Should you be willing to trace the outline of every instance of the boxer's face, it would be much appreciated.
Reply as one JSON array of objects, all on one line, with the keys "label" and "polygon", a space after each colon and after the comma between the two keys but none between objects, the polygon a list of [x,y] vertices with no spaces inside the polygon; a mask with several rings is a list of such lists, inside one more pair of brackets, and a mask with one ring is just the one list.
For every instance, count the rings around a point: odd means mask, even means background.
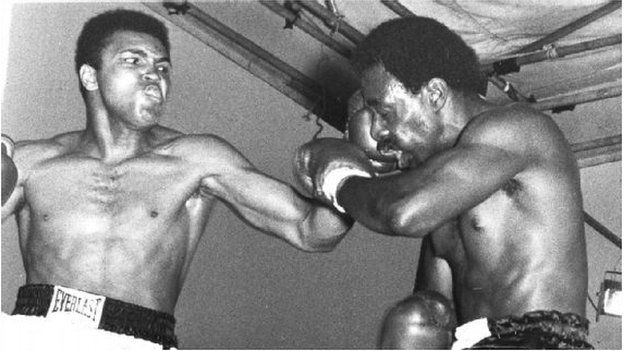
[{"label": "boxer's face", "polygon": [[412,166],[423,161],[434,153],[438,146],[442,129],[434,110],[430,106],[428,99],[422,91],[416,94],[410,91],[381,65],[376,65],[364,72],[362,79],[362,92],[366,104],[375,111],[370,135],[378,142],[378,147],[382,153],[393,154],[397,159],[401,168]]},{"label": "boxer's face", "polygon": [[157,123],[162,113],[169,93],[171,65],[167,51],[159,40],[148,34],[129,31],[118,31],[111,36],[101,55],[101,65],[97,73],[98,86],[105,108],[113,118],[118,118],[132,127],[139,129],[151,126]]}]

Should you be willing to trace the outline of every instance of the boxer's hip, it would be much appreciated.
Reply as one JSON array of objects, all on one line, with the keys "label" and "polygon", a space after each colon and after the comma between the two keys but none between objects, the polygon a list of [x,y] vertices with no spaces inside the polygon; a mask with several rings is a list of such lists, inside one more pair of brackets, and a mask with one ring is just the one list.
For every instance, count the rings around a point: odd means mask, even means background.
[{"label": "boxer's hip", "polygon": [[[456,333],[457,341],[453,348],[488,349],[504,348],[521,349],[592,349],[593,347],[587,342],[589,322],[586,318],[574,313],[563,313],[556,311],[533,311],[520,316],[514,316],[498,319],[482,318],[480,323],[470,322],[457,328]],[[475,330],[468,330],[469,325],[478,327],[484,335],[474,342],[462,342],[463,335],[476,334]]]},{"label": "boxer's hip", "polygon": [[173,347],[177,349],[177,339],[175,335],[175,318],[170,314],[99,295],[65,287],[45,284],[31,284],[20,287],[13,315],[39,316],[48,319],[68,322],[73,324],[135,337],[162,345],[165,349]]}]

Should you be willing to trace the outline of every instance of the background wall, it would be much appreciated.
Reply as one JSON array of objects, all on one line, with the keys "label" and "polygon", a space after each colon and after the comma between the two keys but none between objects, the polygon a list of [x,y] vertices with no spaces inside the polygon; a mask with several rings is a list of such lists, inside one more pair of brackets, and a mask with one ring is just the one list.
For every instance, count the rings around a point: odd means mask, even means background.
[{"label": "background wall", "polygon": [[[222,204],[215,211],[198,249],[177,307],[178,333],[182,348],[304,348],[365,349],[374,347],[380,320],[385,310],[394,302],[410,294],[415,276],[420,240],[382,237],[357,225],[334,252],[323,254],[304,253],[248,227]],[[305,110],[184,32],[169,24],[174,68],[173,96],[163,124],[181,131],[215,133],[230,141],[261,170],[292,183],[290,160],[295,147],[311,139],[317,128],[312,121],[304,120]],[[74,44],[82,24],[90,17],[105,10],[121,6],[152,13],[142,4],[80,3],[30,3],[13,5],[10,34],[7,79],[1,113],[2,131],[18,140],[51,137],[59,132],[84,128],[84,110],[73,65]],[[621,162],[581,170],[586,210],[621,236]],[[621,131],[621,99],[617,98],[578,107],[575,111],[557,115],[556,119],[572,142],[587,140],[604,130]],[[18,247],[15,221],[11,218],[2,224],[2,291],[1,301],[3,313],[12,311],[16,291],[25,279]],[[621,266],[621,251],[587,227],[587,235],[590,270],[590,295],[594,301],[605,270]],[[591,341],[599,348],[621,349],[621,318],[602,316],[591,328]],[[322,136],[341,136],[338,132],[325,125]],[[592,307],[588,304],[588,319],[596,320]]]}]

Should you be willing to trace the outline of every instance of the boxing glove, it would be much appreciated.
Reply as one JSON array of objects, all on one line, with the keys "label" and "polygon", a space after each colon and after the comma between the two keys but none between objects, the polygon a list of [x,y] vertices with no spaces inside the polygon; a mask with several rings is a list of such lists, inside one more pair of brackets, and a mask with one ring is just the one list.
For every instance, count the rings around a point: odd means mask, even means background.
[{"label": "boxing glove", "polygon": [[382,324],[379,343],[379,348],[384,349],[450,349],[453,341],[453,332],[456,326],[456,318],[454,310],[450,302],[439,293],[432,291],[419,291],[394,305],[387,313]]},{"label": "boxing glove", "polygon": [[396,158],[388,155],[381,154],[377,148],[377,142],[371,137],[371,129],[375,112],[364,105],[363,97],[358,89],[350,98],[348,102],[348,116],[344,135],[345,139],[361,148],[367,156],[376,173],[387,173],[397,169]]},{"label": "boxing glove", "polygon": [[2,135],[1,140],[1,151],[2,155],[1,164],[1,173],[2,177],[1,184],[2,189],[1,200],[2,206],[7,201],[15,188],[17,181],[18,174],[17,173],[17,169],[12,159],[14,146],[13,141],[8,136]]},{"label": "boxing glove", "polygon": [[341,139],[329,138],[320,138],[307,143],[296,149],[293,161],[293,169],[295,178],[305,191],[316,198],[334,207],[343,214],[345,210],[337,203],[337,195],[338,191],[346,179],[353,176],[368,177],[374,176],[374,170],[363,150],[353,144]]}]

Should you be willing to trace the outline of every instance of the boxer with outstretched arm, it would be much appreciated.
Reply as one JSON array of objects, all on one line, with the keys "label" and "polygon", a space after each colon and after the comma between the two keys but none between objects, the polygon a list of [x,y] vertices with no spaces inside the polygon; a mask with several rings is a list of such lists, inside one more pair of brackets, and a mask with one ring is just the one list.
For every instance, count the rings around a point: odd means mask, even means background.
[{"label": "boxer with outstretched arm", "polygon": [[[356,143],[337,139],[320,139],[304,145],[297,151],[295,173],[314,197],[347,213],[364,226],[385,235],[424,238],[416,290],[428,290],[448,300],[448,313],[454,313],[460,326],[455,330],[456,348],[558,348],[589,348],[587,341],[588,321],[585,317],[585,300],[587,292],[587,267],[579,173],[574,155],[559,128],[550,117],[522,103],[500,106],[488,102],[478,94],[482,80],[476,54],[458,35],[433,19],[415,16],[386,22],[374,29],[356,49],[351,62],[361,75],[362,113],[370,115],[368,119],[358,115],[358,130],[368,130],[380,156],[393,156],[398,171],[381,175],[370,161],[370,144],[358,149]],[[413,318],[426,328],[427,317]],[[413,313],[422,313],[425,308],[412,308]],[[420,349],[432,344],[425,339]]]},{"label": "boxer with outstretched arm", "polygon": [[[17,315],[45,316],[49,320],[68,319],[71,326],[53,330],[79,330],[74,334],[89,335],[88,345],[103,345],[109,349],[137,346],[140,341],[158,348],[176,347],[174,309],[193,256],[215,203],[221,200],[250,225],[304,251],[329,251],[340,241],[353,222],[330,207],[301,195],[288,184],[262,173],[228,142],[215,135],[186,135],[158,124],[169,95],[171,67],[167,29],[160,21],[140,12],[116,10],[97,15],[85,24],[77,44],[76,68],[87,111],[87,129],[58,135],[48,139],[17,142],[15,149],[2,147],[2,220],[16,214],[21,252],[26,272],[26,285],[20,288],[13,319],[6,323],[21,335],[28,335],[26,323],[18,323]],[[83,324],[107,331],[108,338],[84,331]],[[113,339],[113,333],[131,335],[130,340]],[[23,338],[19,346],[27,345],[39,338]],[[75,341],[74,336],[65,338],[55,334],[54,340]],[[32,333],[44,339],[43,329]],[[41,329],[54,327],[42,324]]]}]

